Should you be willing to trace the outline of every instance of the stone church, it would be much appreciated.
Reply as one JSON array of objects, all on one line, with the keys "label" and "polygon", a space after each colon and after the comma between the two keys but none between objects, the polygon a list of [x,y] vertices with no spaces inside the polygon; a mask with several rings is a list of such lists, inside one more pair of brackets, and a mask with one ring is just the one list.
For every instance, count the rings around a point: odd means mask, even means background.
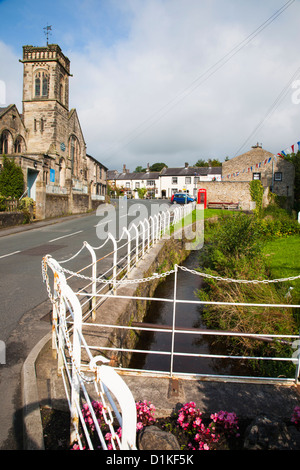
[{"label": "stone church", "polygon": [[95,159],[86,153],[86,146],[76,109],[69,109],[69,80],[72,76],[70,72],[70,61],[62,52],[61,48],[54,43],[43,47],[23,46],[23,80],[23,107],[21,115],[14,104],[0,109],[0,160],[3,154],[15,159],[16,163],[22,167],[25,183],[24,193],[36,201],[36,216],[41,219],[68,213],[83,212],[90,209],[106,197],[106,176],[107,168]]}]

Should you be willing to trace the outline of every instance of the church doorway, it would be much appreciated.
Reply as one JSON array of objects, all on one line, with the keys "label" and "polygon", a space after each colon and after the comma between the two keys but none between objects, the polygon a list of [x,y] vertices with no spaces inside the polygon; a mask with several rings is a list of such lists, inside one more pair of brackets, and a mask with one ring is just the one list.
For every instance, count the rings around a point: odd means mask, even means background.
[{"label": "church doorway", "polygon": [[28,197],[33,198],[31,199],[36,200],[36,180],[39,172],[37,170],[29,169],[27,171],[27,181],[28,193]]}]

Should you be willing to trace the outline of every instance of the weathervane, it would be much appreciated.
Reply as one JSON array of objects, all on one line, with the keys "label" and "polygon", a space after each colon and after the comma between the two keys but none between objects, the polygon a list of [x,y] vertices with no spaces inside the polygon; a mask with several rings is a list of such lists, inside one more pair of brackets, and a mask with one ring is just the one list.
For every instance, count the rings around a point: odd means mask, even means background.
[{"label": "weathervane", "polygon": [[44,33],[46,36],[47,42],[47,47],[48,45],[48,41],[50,33],[51,35],[50,31],[52,30],[52,26],[50,26],[52,25],[48,26],[48,23],[47,26],[42,29],[44,29]]}]

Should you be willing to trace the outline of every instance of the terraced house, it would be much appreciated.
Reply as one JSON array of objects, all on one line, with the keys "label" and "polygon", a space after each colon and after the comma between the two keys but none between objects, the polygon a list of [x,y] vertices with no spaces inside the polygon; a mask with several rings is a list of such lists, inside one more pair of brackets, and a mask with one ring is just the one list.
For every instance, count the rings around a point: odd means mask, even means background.
[{"label": "terraced house", "polygon": [[146,197],[155,198],[163,198],[170,199],[172,195],[180,191],[186,192],[193,196],[196,196],[199,183],[203,181],[221,181],[222,167],[190,167],[188,163],[185,163],[184,167],[170,168],[164,168],[159,172],[151,172],[148,163],[146,172],[131,172],[126,169],[126,165],[123,165],[123,171],[119,173],[117,170],[108,170],[107,179],[110,185],[111,189],[118,189],[126,192],[129,197],[135,197],[139,188],[146,188]]},{"label": "terraced house", "polygon": [[66,213],[85,212],[106,196],[106,176],[107,168],[95,159],[86,153],[86,144],[76,109],[69,109],[69,80],[72,76],[70,70],[70,61],[62,52],[60,47],[54,43],[43,47],[23,46],[23,57],[21,61],[23,65],[23,107],[21,115],[14,104],[0,109],[0,159],[4,153],[22,167],[25,183],[24,192],[36,201],[36,217],[41,219]]}]

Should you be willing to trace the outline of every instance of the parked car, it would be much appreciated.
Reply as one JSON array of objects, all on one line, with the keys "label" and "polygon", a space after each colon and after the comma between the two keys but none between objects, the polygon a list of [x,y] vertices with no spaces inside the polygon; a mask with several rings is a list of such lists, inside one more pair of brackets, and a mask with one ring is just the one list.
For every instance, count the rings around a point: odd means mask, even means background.
[{"label": "parked car", "polygon": [[190,196],[186,193],[176,193],[173,198],[173,196],[172,195],[171,202],[172,204],[176,203],[181,204],[185,204],[196,201],[194,200],[196,199]]}]

